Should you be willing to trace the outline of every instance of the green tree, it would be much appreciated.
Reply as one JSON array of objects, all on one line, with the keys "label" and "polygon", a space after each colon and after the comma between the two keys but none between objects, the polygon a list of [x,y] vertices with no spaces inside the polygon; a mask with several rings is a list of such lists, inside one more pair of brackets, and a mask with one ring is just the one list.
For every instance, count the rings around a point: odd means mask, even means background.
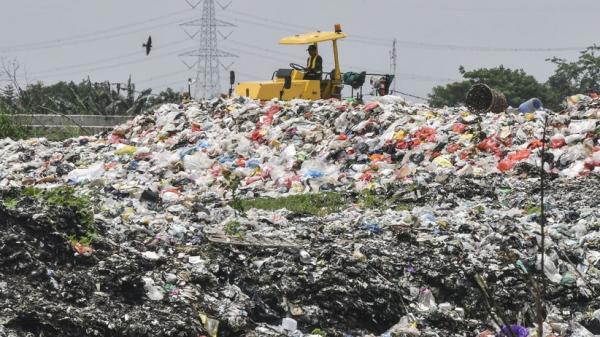
[{"label": "green tree", "polygon": [[0,101],[3,105],[5,111],[13,111],[17,107],[15,106],[16,100],[16,95],[15,90],[13,86],[9,84],[5,88],[0,90]]},{"label": "green tree", "polygon": [[429,95],[429,105],[436,107],[451,106],[455,106],[460,104],[464,104],[466,94],[469,89],[473,84],[471,81],[465,80],[466,81],[454,82],[449,84],[445,86],[437,86],[432,89],[432,94]]},{"label": "green tree", "polygon": [[491,87],[504,93],[509,104],[514,107],[527,100],[533,97],[540,98],[543,102],[547,102],[551,96],[551,92],[545,85],[540,83],[532,76],[527,74],[524,70],[520,69],[517,70],[506,68],[502,65],[494,68],[483,68],[467,71],[461,66],[458,71],[465,77],[465,81],[451,83],[447,85],[434,87],[429,97],[429,101],[430,105],[438,107],[446,105],[449,106],[455,106],[464,103],[465,97],[467,92],[472,85],[478,83],[484,83]]},{"label": "green tree", "polygon": [[596,53],[600,50],[600,46],[594,45],[581,52],[577,61],[573,62],[569,62],[565,59],[554,57],[547,60],[557,66],[555,73],[548,79],[547,84],[550,89],[558,94],[561,98],[578,93],[586,93],[592,90],[600,90],[600,57]]},{"label": "green tree", "polygon": [[[151,89],[147,89],[140,92],[135,91],[135,85],[129,81],[126,88],[122,93],[108,82],[92,82],[88,79],[78,84],[71,82],[60,82],[47,86],[40,82],[28,85],[16,98],[11,100],[18,102],[19,110],[26,113],[46,113],[79,114],[110,115],[114,114],[127,115],[137,115],[154,105],[165,103],[176,103],[181,102],[182,98],[180,94],[169,88],[157,95],[153,95]],[[5,94],[3,100],[8,99]]]},{"label": "green tree", "polygon": [[0,101],[0,139],[7,138],[17,139],[22,138],[26,134],[26,130],[20,125],[14,122],[12,114],[14,112],[2,101]]}]

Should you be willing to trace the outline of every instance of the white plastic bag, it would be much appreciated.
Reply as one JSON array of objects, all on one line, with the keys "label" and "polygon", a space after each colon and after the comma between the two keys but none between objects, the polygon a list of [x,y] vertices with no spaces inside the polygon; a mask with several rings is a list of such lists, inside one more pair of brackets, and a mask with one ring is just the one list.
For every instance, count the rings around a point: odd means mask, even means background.
[{"label": "white plastic bag", "polygon": [[67,175],[67,179],[72,182],[76,184],[93,181],[100,179],[104,175],[104,170],[103,163],[96,163],[88,168],[82,169],[76,169],[72,171]]},{"label": "white plastic bag", "polygon": [[201,171],[205,170],[209,168],[213,165],[213,161],[203,152],[195,152],[194,154],[184,157],[183,161],[185,170],[189,172],[196,171]]}]

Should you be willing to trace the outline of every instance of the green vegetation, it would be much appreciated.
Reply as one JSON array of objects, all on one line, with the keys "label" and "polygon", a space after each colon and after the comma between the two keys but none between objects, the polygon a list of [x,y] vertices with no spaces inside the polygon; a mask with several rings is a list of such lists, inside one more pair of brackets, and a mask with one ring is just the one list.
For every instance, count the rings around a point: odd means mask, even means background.
[{"label": "green vegetation", "polygon": [[[396,194],[391,196],[377,194],[374,189],[364,189],[360,194],[356,202],[358,206],[362,208],[373,209],[379,209],[383,210],[388,209],[393,209],[397,211],[403,211],[412,209],[411,205],[400,201],[400,195]],[[413,192],[417,189],[417,185],[413,185],[403,191],[410,193]],[[395,188],[392,186],[387,186],[387,190]]]},{"label": "green vegetation", "polygon": [[76,232],[67,232],[68,238],[72,245],[79,244],[85,247],[89,247],[90,243],[96,239],[99,234],[94,222],[94,204],[89,196],[78,194],[74,188],[70,187],[58,187],[50,189],[41,189],[33,187],[26,187],[19,190],[14,190],[1,197],[1,202],[6,209],[13,210],[19,207],[20,204],[27,205],[31,205],[32,200],[36,204],[44,207],[69,209],[75,214],[77,227]]},{"label": "green vegetation", "polygon": [[239,238],[242,239],[245,237],[246,231],[244,227],[237,221],[232,221],[228,223],[227,223],[224,229],[225,234],[229,235],[230,236],[234,236]]},{"label": "green vegetation", "polygon": [[326,337],[327,336],[326,331],[325,333],[322,329],[318,328],[316,328],[311,331],[311,334],[318,335],[324,337]]},{"label": "green vegetation", "polygon": [[390,207],[390,200],[385,196],[377,195],[373,189],[364,189],[360,194],[359,198],[357,202],[358,206],[362,208],[381,209],[386,209]]},{"label": "green vegetation", "polygon": [[485,211],[485,206],[483,205],[478,205],[472,209],[474,214],[480,215],[484,213]]},{"label": "green vegetation", "polygon": [[242,211],[246,211],[253,208],[269,210],[287,209],[292,212],[300,214],[312,215],[317,216],[321,216],[340,211],[349,205],[347,201],[340,193],[328,192],[326,193],[321,193],[296,195],[279,198],[272,198],[264,197],[253,199],[240,200],[239,206]]},{"label": "green vegetation", "polygon": [[528,215],[537,214],[541,213],[541,209],[540,205],[532,204],[529,203],[525,205],[525,210]]},{"label": "green vegetation", "polygon": [[0,114],[0,139],[5,138],[10,138],[14,140],[21,139],[44,137],[50,141],[62,141],[71,138],[78,137],[84,134],[79,127],[66,126],[61,128],[42,130],[24,127],[12,121],[11,115]]},{"label": "green vegetation", "polygon": [[554,57],[547,60],[557,66],[555,73],[548,79],[547,84],[554,92],[562,93],[566,96],[578,93],[586,93],[592,90],[600,90],[600,57],[596,53],[600,50],[600,46],[593,45],[581,52],[577,61],[571,62],[561,58]]},{"label": "green vegetation", "polygon": [[95,232],[86,233],[85,235],[78,237],[76,235],[72,234],[68,236],[68,240],[74,248],[77,244],[81,244],[84,247],[88,247],[96,240],[98,236],[97,232],[93,231]]},{"label": "green vegetation", "polygon": [[130,79],[127,83],[117,85],[106,82],[93,82],[89,79],[82,81],[78,84],[71,82],[61,82],[47,86],[41,82],[30,84],[23,88],[19,87],[16,78],[12,78],[9,85],[0,89],[0,138],[20,139],[34,137],[45,137],[51,140],[61,140],[81,135],[79,128],[75,126],[67,126],[63,129],[33,130],[15,123],[11,115],[18,114],[54,114],[77,115],[136,115],[153,106],[165,103],[180,103],[183,98],[181,94],[169,88],[155,95],[150,88],[138,92]]},{"label": "green vegetation", "polygon": [[8,209],[16,209],[16,207],[18,204],[18,200],[15,198],[7,198],[3,200],[2,201],[3,205]]},{"label": "green vegetation", "polygon": [[[550,91],[547,87],[540,83],[532,76],[527,74],[522,70],[514,70],[501,66],[493,68],[483,68],[470,71],[466,71],[462,66],[458,70],[465,79],[464,81],[451,83],[445,86],[433,87],[429,102],[433,106],[455,106],[459,104],[463,104],[467,93],[471,86],[476,83],[484,83],[504,93],[509,104],[514,107],[533,97],[538,97],[547,105],[553,98],[554,93]],[[559,100],[561,100],[567,95],[561,95]]]},{"label": "green vegetation", "polygon": [[521,103],[533,97],[540,98],[545,106],[558,111],[565,97],[580,93],[587,93],[591,90],[600,90],[600,56],[596,54],[600,50],[600,46],[593,45],[581,52],[577,61],[569,62],[564,59],[555,57],[545,60],[557,66],[553,75],[544,83],[538,82],[533,76],[526,74],[523,69],[515,70],[501,66],[493,68],[483,68],[467,71],[461,66],[458,70],[465,80],[448,84],[444,86],[437,86],[433,88],[429,98],[429,104],[436,107],[447,106],[455,106],[463,103],[467,92],[474,83],[484,83],[504,93],[510,105],[516,108]]},{"label": "green vegetation", "polygon": [[72,209],[77,216],[80,223],[86,228],[91,229],[94,225],[93,203],[91,201],[89,197],[76,195],[76,190],[71,187],[58,187],[50,189],[40,189],[31,187],[27,187],[22,190],[22,195],[33,198],[44,204],[51,206],[66,207]]},{"label": "green vegetation", "polygon": [[245,212],[241,204],[237,191],[241,184],[241,179],[239,176],[231,174],[230,170],[223,171],[223,176],[225,180],[225,187],[230,191],[232,195],[232,200],[231,205],[236,211]]},{"label": "green vegetation", "polygon": [[6,113],[3,109],[2,103],[0,103],[0,138],[7,138],[18,139],[25,138],[27,134],[27,130],[23,127],[13,122],[12,118]]},{"label": "green vegetation", "polygon": [[12,84],[0,90],[0,101],[7,113],[44,114],[60,113],[70,115],[135,115],[156,104],[181,102],[182,95],[169,88],[156,95],[152,94],[152,89],[137,91],[134,83],[130,80],[126,83],[115,85],[105,82],[92,82],[89,78],[78,83],[62,81],[52,85],[46,85],[41,82],[28,85],[24,88],[15,88]]},{"label": "green vegetation", "polygon": [[34,130],[29,128],[25,129],[25,136],[21,138],[32,138],[43,137],[51,141],[60,141],[71,138],[78,137],[83,135],[82,131],[79,127],[67,126],[66,127],[49,130]]},{"label": "green vegetation", "polygon": [[412,208],[409,204],[399,203],[397,196],[389,197],[382,195],[377,195],[373,189],[366,189],[359,194],[355,199],[336,192],[317,193],[311,194],[296,195],[278,198],[259,197],[261,198],[239,200],[237,205],[232,201],[231,206],[243,212],[253,208],[269,210],[287,209],[293,213],[305,215],[322,216],[332,213],[338,212],[348,207],[354,202],[359,208],[374,209],[379,209],[383,210],[392,208],[399,211],[408,210]]}]

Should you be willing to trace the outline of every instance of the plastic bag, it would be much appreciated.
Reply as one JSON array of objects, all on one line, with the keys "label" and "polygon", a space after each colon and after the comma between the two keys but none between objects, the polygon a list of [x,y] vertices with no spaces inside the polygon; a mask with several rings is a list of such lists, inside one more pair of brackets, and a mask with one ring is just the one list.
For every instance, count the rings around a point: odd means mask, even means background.
[{"label": "plastic bag", "polygon": [[68,181],[72,182],[76,184],[93,181],[100,179],[103,175],[105,171],[104,172],[104,167],[103,163],[98,163],[88,168],[82,169],[76,169],[70,172],[67,176]]},{"label": "plastic bag", "polygon": [[518,325],[512,325],[510,326],[511,327],[507,326],[502,327],[501,331],[500,331],[498,336],[503,337],[525,337],[529,336],[529,332],[528,329],[522,326]]},{"label": "plastic bag", "polygon": [[115,152],[114,151],[115,155],[131,155],[135,154],[136,150],[137,150],[136,147],[128,145],[121,145],[123,146],[119,146]]},{"label": "plastic bag", "polygon": [[594,132],[596,129],[597,120],[590,119],[588,120],[573,120],[569,125],[569,132],[572,134]]},{"label": "plastic bag", "polygon": [[195,152],[194,154],[190,155],[184,157],[183,161],[185,170],[189,172],[194,171],[200,171],[205,170],[209,168],[213,165],[214,161],[207,156],[204,152]]},{"label": "plastic bag", "polygon": [[516,164],[516,161],[514,160],[508,159],[504,159],[497,163],[497,169],[502,172],[505,172],[510,170],[513,169]]}]

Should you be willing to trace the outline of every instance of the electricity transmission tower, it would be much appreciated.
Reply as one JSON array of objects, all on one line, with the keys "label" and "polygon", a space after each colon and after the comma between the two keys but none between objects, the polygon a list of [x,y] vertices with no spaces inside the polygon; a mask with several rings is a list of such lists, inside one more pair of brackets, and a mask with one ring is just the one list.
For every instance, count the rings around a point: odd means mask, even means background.
[{"label": "electricity transmission tower", "polygon": [[397,70],[397,41],[395,38],[393,41],[392,49],[390,52],[390,70],[391,72],[394,76],[395,77],[392,83],[392,92],[396,92],[396,84],[398,79],[396,78]]},{"label": "electricity transmission tower", "polygon": [[[220,92],[220,66],[226,70],[230,68],[233,63],[226,65],[221,62],[221,58],[230,57],[237,57],[237,55],[219,49],[217,34],[226,39],[230,35],[225,35],[218,31],[217,27],[236,27],[232,24],[221,20],[216,19],[215,0],[200,0],[194,4],[186,1],[194,10],[202,2],[202,13],[201,18],[181,24],[185,32],[192,40],[199,34],[199,45],[198,49],[181,54],[180,56],[192,56],[197,58],[195,63],[190,65],[184,61],[190,70],[196,66],[196,76],[194,92],[194,96],[196,99],[216,97]],[[196,32],[192,33],[188,31],[189,27],[201,27]],[[224,5],[217,2],[222,9],[226,9],[231,3]]]}]

